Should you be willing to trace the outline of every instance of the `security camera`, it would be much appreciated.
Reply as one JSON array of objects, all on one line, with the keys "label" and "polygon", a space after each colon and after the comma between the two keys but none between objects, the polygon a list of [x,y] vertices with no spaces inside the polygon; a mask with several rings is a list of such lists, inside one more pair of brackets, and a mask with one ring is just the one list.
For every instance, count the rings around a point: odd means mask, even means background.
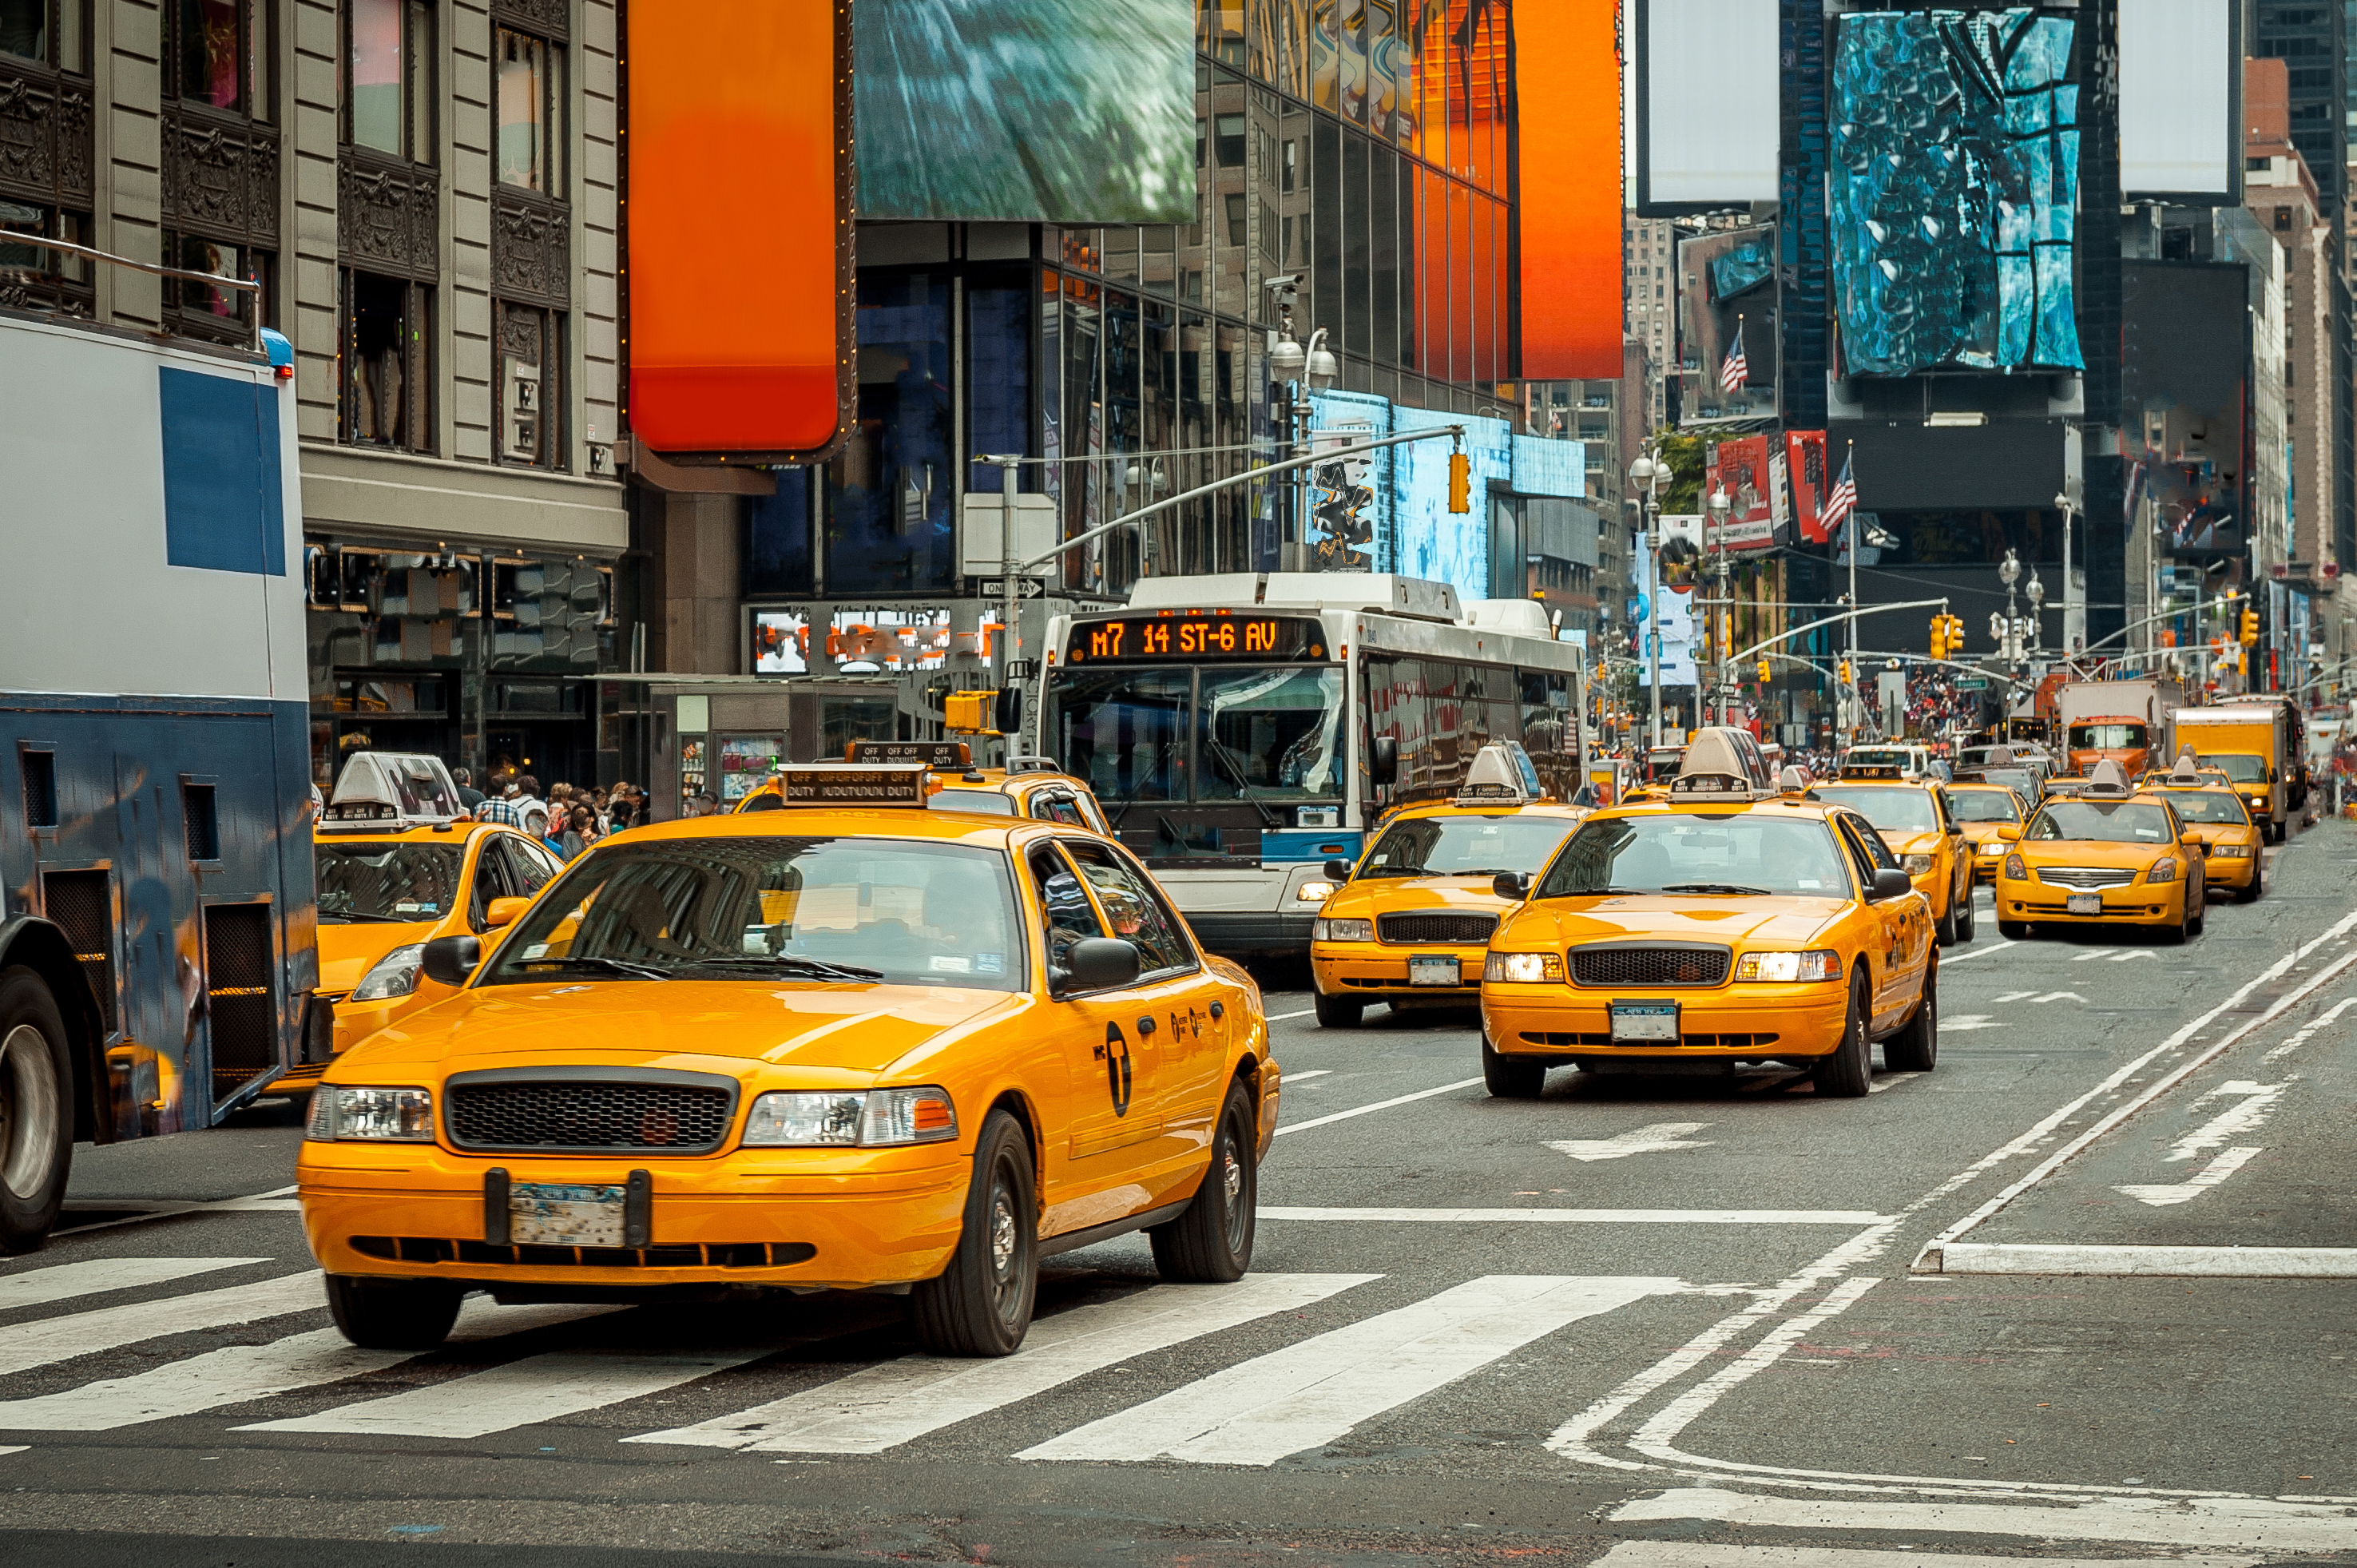
[{"label": "security camera", "polygon": [[1271,291],[1289,295],[1297,292],[1302,281],[1302,274],[1285,274],[1265,279],[1264,286]]}]

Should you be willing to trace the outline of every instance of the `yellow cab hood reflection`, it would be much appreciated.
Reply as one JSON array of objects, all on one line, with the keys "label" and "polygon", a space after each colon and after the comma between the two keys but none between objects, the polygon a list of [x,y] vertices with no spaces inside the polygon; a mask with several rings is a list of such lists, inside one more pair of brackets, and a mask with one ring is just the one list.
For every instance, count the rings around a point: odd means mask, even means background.
[{"label": "yellow cab hood reflection", "polygon": [[401,1066],[446,1071],[578,1061],[607,1065],[685,1065],[683,1058],[706,1058],[707,1070],[739,1071],[764,1066],[813,1071],[821,1082],[877,1074],[898,1065],[921,1071],[921,1062],[964,1033],[961,1026],[1003,1024],[1030,1005],[1025,993],[899,985],[824,985],[730,981],[576,981],[476,988],[400,1021],[339,1058],[336,1079],[365,1082],[355,1071],[381,1071]]},{"label": "yellow cab hood reflection", "polygon": [[2130,843],[2087,840],[2044,840],[2021,842],[2016,846],[2029,865],[2142,869],[2159,858],[2164,858],[2174,846],[2162,840]]},{"label": "yellow cab hood reflection", "polygon": [[1932,854],[1937,852],[1942,835],[1936,832],[1904,830],[1878,830],[1893,854]]},{"label": "yellow cab hood reflection", "polygon": [[323,916],[316,928],[319,972],[318,990],[338,995],[353,990],[373,964],[396,947],[423,941],[434,935],[438,918],[414,924],[369,921],[334,921]]},{"label": "yellow cab hood reflection", "polygon": [[1620,895],[1554,900],[1529,906],[1491,943],[1498,950],[1529,950],[1583,942],[1645,939],[1739,945],[1751,942],[1777,946],[1807,944],[1835,921],[1844,906],[1834,898],[1776,896]]},{"label": "yellow cab hood reflection", "polygon": [[1491,876],[1454,876],[1379,878],[1352,881],[1333,896],[1320,912],[1329,917],[1369,917],[1375,914],[1438,910],[1463,910],[1495,914],[1513,906],[1495,894]]}]

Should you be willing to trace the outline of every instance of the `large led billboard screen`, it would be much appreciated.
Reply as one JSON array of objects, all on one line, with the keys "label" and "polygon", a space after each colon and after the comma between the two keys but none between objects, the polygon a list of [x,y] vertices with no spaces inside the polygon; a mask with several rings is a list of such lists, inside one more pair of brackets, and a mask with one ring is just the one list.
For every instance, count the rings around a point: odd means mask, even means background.
[{"label": "large led billboard screen", "polygon": [[2126,198],[2160,197],[2189,204],[2228,205],[2242,201],[2243,124],[2240,110],[2241,48],[2236,0],[2136,0],[2118,11],[2121,188]]},{"label": "large led billboard screen", "polygon": [[2166,553],[2182,557],[2237,555],[2245,551],[2253,440],[2249,389],[2252,320],[2249,276],[2244,264],[2128,260],[2123,265],[2123,364],[2121,399],[2123,446],[2146,493],[2153,499]]},{"label": "large led billboard screen", "polygon": [[1843,373],[1889,377],[1939,369],[2083,369],[2072,289],[2079,153],[2073,20],[2018,8],[1852,13],[1838,18],[1833,68],[1830,235]]},{"label": "large led billboard screen", "polygon": [[1779,199],[1781,131],[1779,6],[1760,0],[1635,0],[1635,203],[1641,214],[1664,215]]},{"label": "large led billboard screen", "polygon": [[1196,214],[1193,0],[859,0],[856,23],[858,209],[862,219],[1023,220],[1064,223],[1192,223]]},{"label": "large led billboard screen", "polygon": [[1623,303],[1620,73],[1615,0],[1550,0],[1512,11],[1513,73],[1521,103],[1547,105],[1544,113],[1524,113],[1520,121],[1518,241],[1521,269],[1521,373],[1539,380],[1615,379],[1621,373]]}]

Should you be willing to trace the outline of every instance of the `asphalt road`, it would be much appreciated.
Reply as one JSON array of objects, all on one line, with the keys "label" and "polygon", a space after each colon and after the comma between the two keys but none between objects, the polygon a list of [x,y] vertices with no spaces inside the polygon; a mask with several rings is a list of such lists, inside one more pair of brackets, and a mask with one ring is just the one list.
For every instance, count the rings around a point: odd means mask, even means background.
[{"label": "asphalt road", "polygon": [[1372,1015],[1360,1030],[1319,1030],[1297,990],[1268,993],[1287,1082],[1285,1125],[1265,1172],[1255,1272],[1237,1287],[1158,1287],[1140,1240],[1053,1259],[1031,1343],[1006,1362],[942,1366],[915,1356],[894,1299],[813,1298],[760,1309],[472,1308],[447,1349],[414,1359],[349,1351],[328,1326],[285,1187],[298,1130],[268,1110],[223,1131],[79,1153],[72,1229],[40,1255],[0,1263],[0,1562],[16,1565],[376,1563],[410,1552],[530,1567],[887,1557],[989,1563],[1362,1563],[1540,1555],[1569,1564],[1881,1568],[1903,1559],[2357,1563],[2357,1215],[2350,1101],[2357,1087],[2357,826],[2328,822],[2275,852],[2264,900],[2214,904],[2191,946],[2114,935],[2005,943],[1984,917],[1978,942],[1945,951],[1937,1070],[1878,1077],[1864,1101],[1818,1100],[1801,1075],[1605,1079],[1559,1071],[1535,1103],[1486,1099],[1470,1023]]}]

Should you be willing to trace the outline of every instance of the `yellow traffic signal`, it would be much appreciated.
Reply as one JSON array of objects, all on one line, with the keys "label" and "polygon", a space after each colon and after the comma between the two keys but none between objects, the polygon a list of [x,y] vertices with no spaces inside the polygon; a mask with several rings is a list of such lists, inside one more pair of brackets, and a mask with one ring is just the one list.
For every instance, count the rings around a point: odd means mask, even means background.
[{"label": "yellow traffic signal", "polygon": [[1845,686],[1852,684],[1852,671],[1850,661],[1846,659],[1840,661],[1838,668],[1839,683]]},{"label": "yellow traffic signal", "polygon": [[2236,659],[2236,672],[2240,675],[2247,676],[2249,672],[2249,660],[2250,656],[2248,647],[2237,649]]},{"label": "yellow traffic signal", "polygon": [[2242,614],[2240,625],[2240,641],[2246,648],[2256,644],[2259,635],[2259,623],[2255,609],[2246,606]]},{"label": "yellow traffic signal", "polygon": [[1758,660],[1757,671],[1760,682],[1764,686],[1771,682],[1771,671],[1770,660],[1764,657]]},{"label": "yellow traffic signal", "polygon": [[1471,511],[1470,489],[1470,467],[1469,455],[1460,452],[1451,454],[1449,461],[1449,510],[1456,514],[1466,514]]},{"label": "yellow traffic signal", "polygon": [[1732,658],[1733,619],[1731,612],[1721,612],[1718,642],[1718,660],[1723,662]]},{"label": "yellow traffic signal", "polygon": [[1947,634],[1946,618],[1944,615],[1934,615],[1930,623],[1929,656],[1934,660],[1944,660],[1947,656],[1946,639]]}]

